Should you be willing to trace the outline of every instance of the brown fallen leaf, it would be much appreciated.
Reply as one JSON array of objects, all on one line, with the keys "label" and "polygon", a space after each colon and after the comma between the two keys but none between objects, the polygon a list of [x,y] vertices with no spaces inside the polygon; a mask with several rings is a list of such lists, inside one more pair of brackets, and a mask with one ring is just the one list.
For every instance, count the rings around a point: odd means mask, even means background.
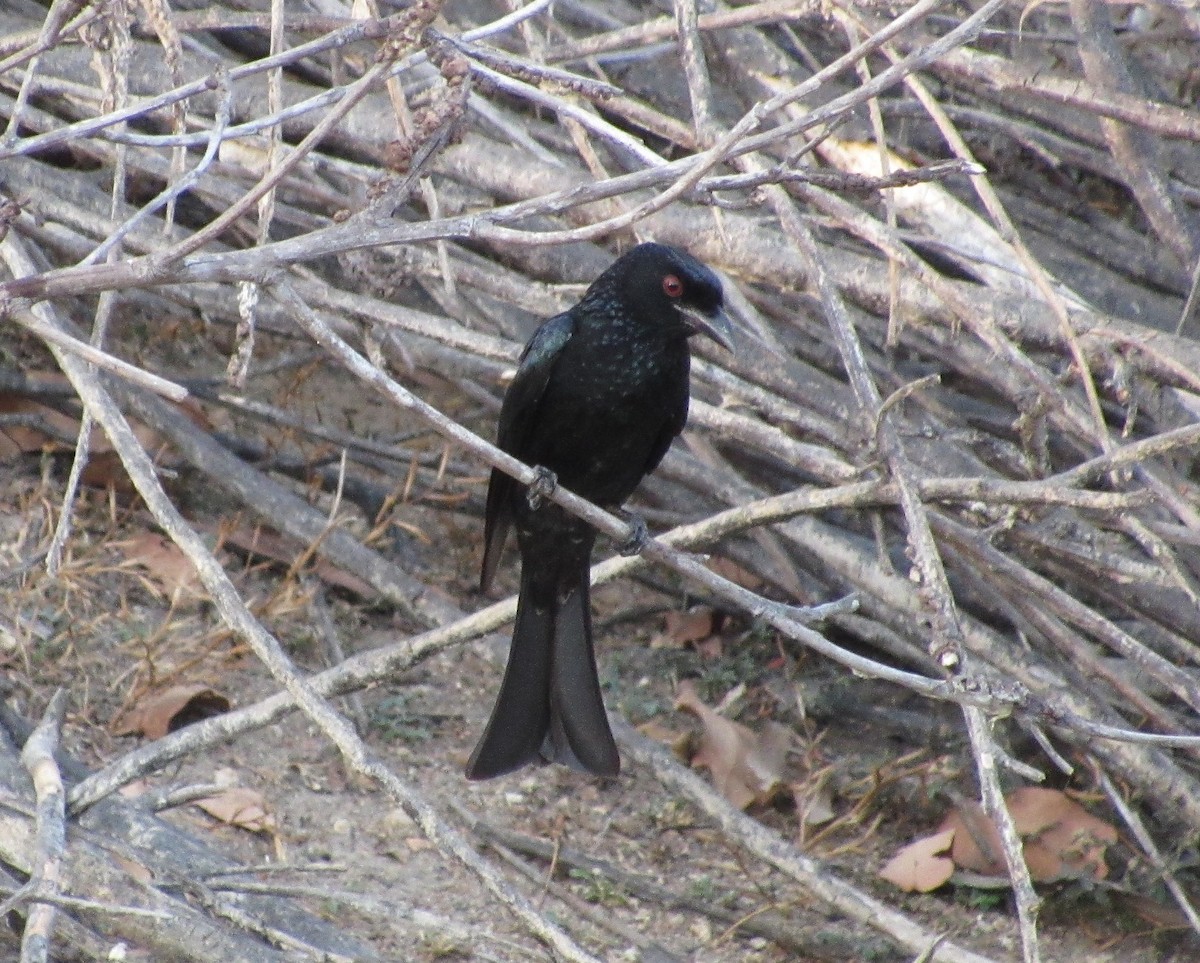
[{"label": "brown fallen leaf", "polygon": [[276,825],[276,819],[267,809],[264,797],[255,790],[244,787],[231,787],[208,797],[197,800],[194,804],[215,818],[230,825],[245,829],[252,832],[273,831]]},{"label": "brown fallen leaf", "polygon": [[715,573],[739,585],[752,591],[758,591],[763,585],[763,579],[754,573],[735,562],[722,556],[712,556],[706,564],[708,568]]},{"label": "brown fallen leaf", "polygon": [[792,740],[792,731],[779,723],[768,722],[759,735],[740,723],[725,718],[701,700],[689,679],[678,686],[675,708],[693,713],[700,721],[703,728],[699,748],[690,764],[709,769],[715,788],[734,805],[743,809],[754,803],[766,803],[782,790],[786,755]]},{"label": "brown fallen leaf", "polygon": [[972,800],[968,800],[949,813],[938,828],[937,833],[952,829],[955,833],[950,856],[957,868],[968,870],[987,876],[1003,876],[1008,873],[1004,859],[1002,843],[998,832],[980,804]]},{"label": "brown fallen leaf", "polygon": [[921,838],[902,847],[880,871],[879,876],[906,892],[929,892],[941,886],[951,878],[955,868],[955,861],[942,854],[949,850],[955,839],[956,829],[946,829],[933,835]]},{"label": "brown fallen leaf", "polygon": [[[1087,877],[1104,880],[1109,871],[1104,857],[1108,846],[1116,842],[1119,836],[1115,827],[1092,814],[1060,790],[1024,786],[1008,795],[1006,801],[1016,829],[1023,842],[1023,854],[1031,876],[1036,882],[1051,882],[1067,878]],[[949,858],[955,868],[998,880],[1007,879],[1007,871],[999,832],[980,804],[974,801],[965,801],[946,815],[934,836],[919,840],[910,847],[950,833]],[[922,858],[929,859],[933,851],[915,850]],[[907,846],[896,857],[907,852]]]},{"label": "brown fallen leaf", "polygon": [[695,643],[711,635],[714,630],[714,610],[707,606],[697,606],[685,612],[670,611],[665,614],[663,631],[651,641],[651,648],[684,648],[690,643]]},{"label": "brown fallen leaf", "polygon": [[[33,399],[9,392],[0,392],[0,415],[12,415],[27,416],[30,424],[9,424],[0,426],[0,460],[6,461],[22,454],[29,454],[44,451],[69,451],[67,439],[77,434],[79,425],[77,420]],[[98,435],[94,432],[92,441],[99,442]]]},{"label": "brown fallen leaf", "polygon": [[1045,881],[1085,876],[1101,880],[1108,876],[1108,868],[1104,858],[1107,847],[1117,841],[1118,833],[1115,827],[1090,813],[1081,805],[1060,791],[1035,787],[1022,787],[1006,798],[1019,832],[1025,839],[1025,857],[1034,880]]},{"label": "brown fallen leaf", "polygon": [[114,728],[115,735],[127,735],[141,733],[151,739],[158,739],[189,724],[229,711],[231,704],[226,696],[203,684],[175,685],[167,689],[144,694]]},{"label": "brown fallen leaf", "polygon": [[805,827],[815,827],[831,821],[836,815],[833,805],[833,794],[827,779],[822,778],[802,783],[798,782],[791,783],[789,788],[793,798],[800,823]]},{"label": "brown fallen leaf", "polygon": [[[277,562],[290,568],[305,549],[302,543],[261,526],[238,525],[234,526],[222,526],[219,535],[223,543],[244,552]],[[309,560],[309,569],[326,584],[338,587],[364,598],[373,597],[376,593],[369,583],[355,575],[337,567],[320,557]]]},{"label": "brown fallen leaf", "polygon": [[149,531],[142,531],[133,535],[122,543],[128,560],[139,568],[144,569],[149,582],[169,597],[174,597],[177,593],[186,597],[201,598],[204,591],[192,563],[177,545],[166,537]]},{"label": "brown fallen leaf", "polygon": [[[28,425],[9,425],[0,427],[0,461],[19,454],[42,451],[67,453],[74,450],[74,438],[79,432],[79,420],[18,391],[0,392],[0,414],[32,415],[35,421]],[[85,486],[101,488],[113,487],[122,494],[133,493],[133,487],[106,435],[97,426],[90,437],[90,456],[80,478]],[[163,438],[154,430],[135,420],[131,426],[140,443],[159,464],[171,467],[178,463],[178,457],[170,454]],[[198,403],[192,399],[176,404],[177,409],[202,428],[210,431],[212,426]],[[67,385],[66,377],[57,372],[28,372],[24,375],[29,382],[46,386]]]}]

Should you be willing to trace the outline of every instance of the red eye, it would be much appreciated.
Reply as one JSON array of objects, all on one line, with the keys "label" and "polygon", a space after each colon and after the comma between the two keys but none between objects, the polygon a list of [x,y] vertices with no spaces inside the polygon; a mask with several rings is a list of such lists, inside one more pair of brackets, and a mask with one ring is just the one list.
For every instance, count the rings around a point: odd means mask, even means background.
[{"label": "red eye", "polygon": [[674,299],[682,296],[684,289],[683,283],[676,275],[670,274],[664,277],[662,281],[663,292],[669,297]]}]

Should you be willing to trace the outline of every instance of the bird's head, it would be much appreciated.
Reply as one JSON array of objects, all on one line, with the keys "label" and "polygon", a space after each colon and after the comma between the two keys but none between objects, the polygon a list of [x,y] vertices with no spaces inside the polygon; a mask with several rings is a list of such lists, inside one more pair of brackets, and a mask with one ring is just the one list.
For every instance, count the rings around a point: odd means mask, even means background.
[{"label": "bird's head", "polygon": [[654,324],[677,324],[685,337],[700,333],[732,352],[733,326],[724,309],[724,299],[721,281],[707,266],[680,249],[656,243],[643,243],[626,252],[595,281],[584,299],[616,299],[642,321]]}]

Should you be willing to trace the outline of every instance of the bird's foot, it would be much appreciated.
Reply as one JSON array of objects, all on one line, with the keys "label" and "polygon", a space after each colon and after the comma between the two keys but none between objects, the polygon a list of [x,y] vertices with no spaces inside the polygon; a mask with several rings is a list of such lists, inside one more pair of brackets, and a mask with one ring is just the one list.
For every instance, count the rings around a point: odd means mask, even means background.
[{"label": "bird's foot", "polygon": [[648,527],[644,518],[637,514],[621,510],[620,514],[630,527],[630,533],[626,541],[619,546],[618,550],[620,555],[626,557],[639,555],[650,539]]},{"label": "bird's foot", "polygon": [[538,510],[546,498],[550,496],[558,486],[557,475],[552,471],[540,465],[533,467],[536,475],[532,483],[528,486],[526,496],[528,504],[531,510]]}]

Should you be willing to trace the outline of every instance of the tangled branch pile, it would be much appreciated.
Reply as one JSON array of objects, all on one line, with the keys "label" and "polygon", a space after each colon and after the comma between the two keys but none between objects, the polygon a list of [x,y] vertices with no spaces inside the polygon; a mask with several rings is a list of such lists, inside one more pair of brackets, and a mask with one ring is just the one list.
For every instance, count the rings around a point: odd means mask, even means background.
[{"label": "tangled branch pile", "polygon": [[[1193,62],[1200,15],[1179,6],[985,2],[903,4],[766,0],[745,6],[534,1],[526,6],[418,0],[387,16],[371,2],[321,4],[322,14],[140,4],[29,3],[0,10],[0,185],[5,197],[0,300],[11,344],[18,326],[52,350],[89,415],[105,429],[149,509],[196,564],[223,617],[263,658],[288,695],[162,739],[72,792],[77,809],[152,766],[300,706],[322,725],[351,763],[381,781],[435,839],[505,893],[499,875],[368,751],[321,697],[362,687],[435,650],[498,628],[512,611],[503,603],[469,618],[416,572],[402,569],[246,462],[169,403],[188,395],[343,447],[358,485],[342,493],[373,519],[393,508],[394,477],[439,471],[439,453],[302,424],[240,392],[263,373],[323,359],[453,442],[465,475],[493,463],[532,477],[486,444],[504,373],[537,319],[558,311],[635,238],[681,245],[723,273],[740,330],[735,358],[700,349],[689,434],[643,491],[657,529],[681,526],[639,560],[604,564],[600,578],[649,563],[674,566],[709,592],[851,668],[963,705],[986,805],[1003,809],[988,716],[1010,715],[1045,747],[1034,768],[1086,764],[1150,822],[1133,830],[1195,924],[1185,890],[1168,871],[1176,842],[1200,834],[1197,739],[1139,740],[1139,735],[1188,736],[1200,706],[1200,353],[1194,335],[1200,163]],[[431,632],[302,682],[164,493],[124,415],[151,426],[192,469],[357,576]],[[128,321],[180,314],[204,317],[202,357],[220,344],[229,370],[156,371],[118,359],[139,336]],[[766,584],[758,596],[708,571],[678,549],[717,546]],[[1036,958],[1036,906],[1015,845],[1010,855],[1027,958]],[[588,958],[556,925],[514,896],[516,911],[564,956]],[[52,389],[14,362],[29,344],[6,354],[4,391],[42,397]],[[793,609],[854,594],[858,610],[833,610],[818,636]],[[863,919],[917,952],[928,934],[869,911]],[[470,411],[460,423],[402,386],[434,383],[443,409]],[[618,538],[624,523],[586,506],[587,518]],[[948,943],[933,958],[973,958]]]}]

